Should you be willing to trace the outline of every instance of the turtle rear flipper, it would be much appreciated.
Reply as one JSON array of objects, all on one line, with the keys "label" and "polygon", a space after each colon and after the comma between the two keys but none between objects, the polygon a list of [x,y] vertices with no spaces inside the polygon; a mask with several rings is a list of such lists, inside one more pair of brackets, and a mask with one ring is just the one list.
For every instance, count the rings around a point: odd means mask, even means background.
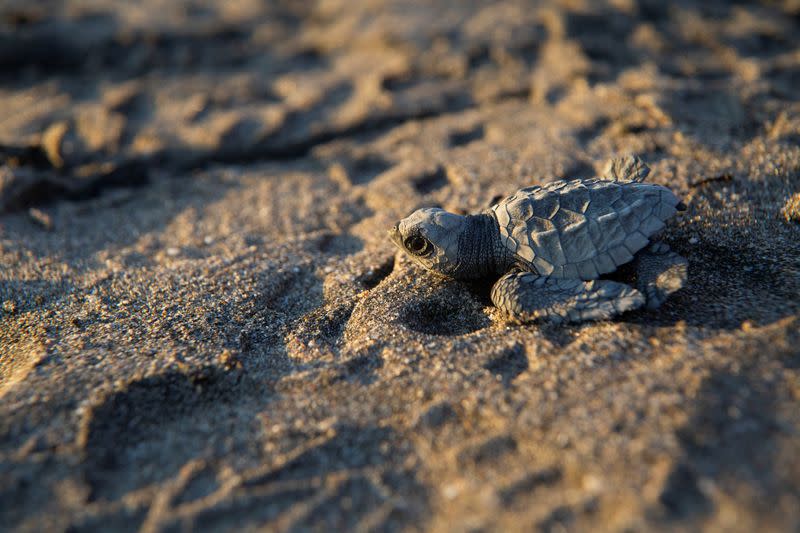
[{"label": "turtle rear flipper", "polygon": [[599,280],[583,281],[579,279],[555,278],[540,276],[534,273],[514,271],[500,278],[492,288],[491,297],[494,304],[518,322],[547,321],[557,323],[607,319],[629,310],[637,309],[645,304],[645,298],[639,291],[628,285],[610,280]]},{"label": "turtle rear flipper", "polygon": [[666,300],[668,296],[682,288],[686,284],[688,275],[688,260],[674,252],[664,243],[657,242],[637,254],[633,265],[635,270],[637,289],[645,295],[647,301],[646,308],[653,309],[658,307]]},{"label": "turtle rear flipper", "polygon": [[642,182],[650,174],[650,169],[644,161],[634,154],[610,159],[607,163],[602,176],[605,180],[617,182]]}]

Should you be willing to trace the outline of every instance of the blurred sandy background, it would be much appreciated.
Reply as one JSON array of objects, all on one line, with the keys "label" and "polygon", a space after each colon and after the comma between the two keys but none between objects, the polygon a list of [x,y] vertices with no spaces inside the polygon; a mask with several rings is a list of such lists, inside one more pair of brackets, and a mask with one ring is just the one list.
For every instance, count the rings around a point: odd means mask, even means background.
[{"label": "blurred sandy background", "polygon": [[[800,5],[793,0],[756,2],[627,0],[475,1],[216,1],[6,0],[0,3],[0,529],[28,531],[336,530],[379,531],[791,531],[800,528]],[[518,188],[560,177],[590,177],[612,154],[636,152],[654,168],[650,180],[673,188],[689,207],[666,231],[663,239],[690,260],[690,285],[656,311],[630,313],[615,321],[562,327],[505,325],[491,305],[484,286],[441,281],[395,253],[385,229],[420,205],[475,212]]]}]

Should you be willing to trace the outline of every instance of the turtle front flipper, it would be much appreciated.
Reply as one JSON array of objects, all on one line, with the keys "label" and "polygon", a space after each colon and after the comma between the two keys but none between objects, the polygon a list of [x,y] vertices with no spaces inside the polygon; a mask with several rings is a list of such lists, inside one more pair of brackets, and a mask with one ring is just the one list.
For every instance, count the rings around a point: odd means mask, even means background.
[{"label": "turtle front flipper", "polygon": [[624,312],[636,309],[645,304],[645,298],[639,291],[628,285],[610,280],[599,280],[583,281],[579,279],[552,278],[529,272],[513,271],[500,278],[494,285],[491,292],[491,298],[494,304],[513,319],[520,322],[545,321],[557,323],[607,319]]},{"label": "turtle front flipper", "polygon": [[674,252],[664,243],[656,242],[637,254],[633,265],[635,272],[637,289],[645,295],[648,309],[654,309],[660,306],[667,298],[671,294],[679,290],[686,284],[688,275],[688,260]]}]

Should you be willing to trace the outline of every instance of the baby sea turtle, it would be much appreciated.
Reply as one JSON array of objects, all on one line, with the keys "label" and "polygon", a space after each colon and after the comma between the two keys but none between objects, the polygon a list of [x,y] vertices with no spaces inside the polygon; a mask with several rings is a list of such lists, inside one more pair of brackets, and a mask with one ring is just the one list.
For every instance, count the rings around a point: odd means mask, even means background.
[{"label": "baby sea turtle", "polygon": [[[524,322],[542,320],[559,323],[603,319],[641,307],[656,308],[672,293],[685,286],[688,260],[671,251],[666,244],[650,241],[676,212],[686,208],[667,187],[643,182],[650,169],[636,156],[627,156],[610,160],[601,178],[565,180],[524,188],[478,215],[461,216],[436,208],[419,209],[390,229],[390,236],[397,246],[425,268],[455,279],[499,278],[491,289],[492,302],[513,320]],[[635,282],[631,285],[600,277],[632,261]]]}]

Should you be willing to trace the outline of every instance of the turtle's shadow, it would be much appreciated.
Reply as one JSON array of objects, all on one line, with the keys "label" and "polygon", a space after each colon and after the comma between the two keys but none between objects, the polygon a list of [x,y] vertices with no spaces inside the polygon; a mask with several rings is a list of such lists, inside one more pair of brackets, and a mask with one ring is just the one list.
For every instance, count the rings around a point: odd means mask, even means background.
[{"label": "turtle's shadow", "polygon": [[800,310],[800,302],[796,299],[800,289],[799,280],[786,265],[786,257],[777,250],[766,250],[756,254],[750,245],[743,242],[737,245],[730,242],[721,244],[710,240],[703,240],[690,248],[678,244],[672,248],[689,259],[688,280],[686,286],[669,297],[659,308],[652,310],[643,309],[628,313],[618,318],[622,322],[644,325],[670,326],[683,322],[690,326],[729,330],[739,329],[745,321],[757,326],[763,326],[795,314]]}]

